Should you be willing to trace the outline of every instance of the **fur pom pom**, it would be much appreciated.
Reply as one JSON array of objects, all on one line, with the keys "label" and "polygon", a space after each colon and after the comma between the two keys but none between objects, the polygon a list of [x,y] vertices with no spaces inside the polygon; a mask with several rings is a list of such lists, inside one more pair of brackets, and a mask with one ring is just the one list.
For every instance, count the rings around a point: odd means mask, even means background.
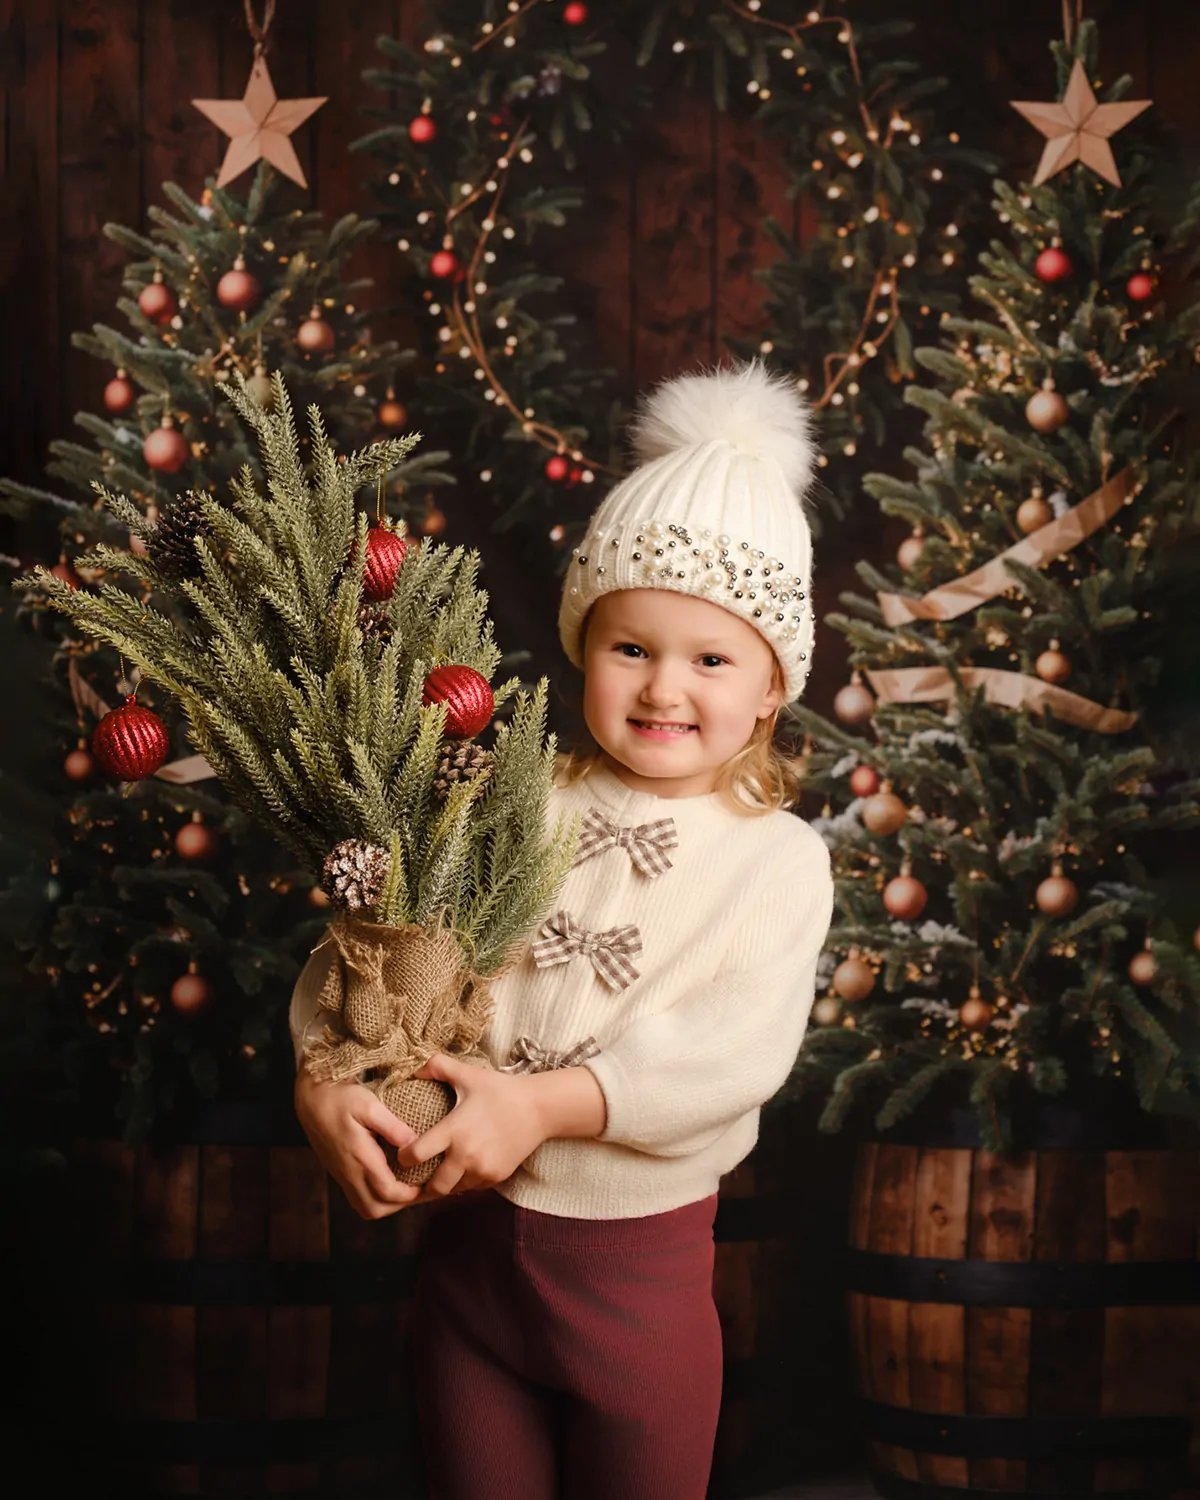
[{"label": "fur pom pom", "polygon": [[663,382],[648,399],[634,426],[634,446],[638,462],[647,462],[683,448],[723,439],[756,457],[776,461],[791,488],[802,497],[811,477],[815,452],[810,433],[810,414],[793,381],[772,374],[759,360],[679,377]]}]

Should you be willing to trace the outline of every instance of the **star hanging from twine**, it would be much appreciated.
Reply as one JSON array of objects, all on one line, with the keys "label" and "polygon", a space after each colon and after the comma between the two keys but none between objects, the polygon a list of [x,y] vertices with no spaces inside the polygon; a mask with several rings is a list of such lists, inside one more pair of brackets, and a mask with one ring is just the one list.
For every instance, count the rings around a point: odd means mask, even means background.
[{"label": "star hanging from twine", "polygon": [[286,100],[278,100],[263,54],[257,52],[243,100],[194,99],[192,104],[231,138],[217,180],[217,187],[224,187],[260,159],[264,159],[301,186],[307,188],[307,181],[289,135],[327,101],[327,97]]},{"label": "star hanging from twine", "polygon": [[1010,101],[1013,107],[1048,137],[1034,180],[1035,187],[1074,162],[1079,161],[1114,186],[1120,186],[1121,181],[1108,139],[1153,103],[1149,99],[1107,104],[1098,104],[1082,61],[1076,57],[1064,96],[1058,104]]}]

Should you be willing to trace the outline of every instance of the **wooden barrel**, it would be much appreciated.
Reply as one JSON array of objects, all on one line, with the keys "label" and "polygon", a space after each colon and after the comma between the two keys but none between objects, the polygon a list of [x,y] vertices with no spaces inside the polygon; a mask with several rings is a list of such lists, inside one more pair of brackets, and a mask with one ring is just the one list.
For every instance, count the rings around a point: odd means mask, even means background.
[{"label": "wooden barrel", "polygon": [[80,1140],[69,1153],[69,1184],[78,1238],[70,1257],[78,1273],[71,1297],[81,1395],[66,1438],[89,1456],[100,1494],[157,1495],[273,1494],[388,1497],[419,1500],[425,1493],[404,1333],[413,1284],[415,1246],[432,1209],[421,1207],[372,1224],[354,1215],[292,1123],[229,1107],[211,1110],[189,1143],[156,1148]]},{"label": "wooden barrel", "polygon": [[851,1198],[848,1298],[862,1423],[874,1485],[882,1495],[903,1500],[944,1500],[970,1491],[993,1496],[1120,1496],[1127,1500],[1168,1500],[1189,1482],[1200,1477],[1200,1156],[1196,1149],[1120,1149],[1101,1138],[1102,1123],[1060,1114],[1055,1131],[1007,1155],[946,1143],[971,1131],[967,1118],[947,1119],[941,1141],[860,1145]]}]

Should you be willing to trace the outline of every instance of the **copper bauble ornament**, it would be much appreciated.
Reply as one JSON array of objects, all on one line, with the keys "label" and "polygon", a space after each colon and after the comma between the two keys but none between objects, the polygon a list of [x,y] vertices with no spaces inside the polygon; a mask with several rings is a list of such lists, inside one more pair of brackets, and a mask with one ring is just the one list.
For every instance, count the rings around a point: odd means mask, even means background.
[{"label": "copper bauble ornament", "polygon": [[[129,535],[129,549],[135,555],[145,557],[150,555],[149,547],[136,532],[131,531]],[[151,523],[156,523],[158,518],[158,508],[152,504],[147,507],[146,520]]]},{"label": "copper bauble ornament", "polygon": [[429,115],[422,114],[414,118],[409,124],[408,131],[410,139],[417,144],[427,144],[435,138],[437,131],[435,123]]},{"label": "copper bauble ornament", "polygon": [[1035,273],[1042,282],[1053,283],[1072,275],[1073,267],[1068,256],[1057,245],[1045,249],[1037,256],[1034,267]]},{"label": "copper bauble ornament", "polygon": [[1155,280],[1149,275],[1140,271],[1130,278],[1126,286],[1127,295],[1134,301],[1146,301],[1155,293]]},{"label": "copper bauble ornament", "polygon": [[925,908],[928,898],[928,893],[922,882],[908,873],[903,873],[888,882],[883,891],[884,905],[889,914],[900,920],[915,920]]},{"label": "copper bauble ornament", "polygon": [[145,779],[154,774],[165,761],[169,748],[169,739],[166,727],[157,715],[137,703],[135,694],[130,694],[124,705],[112,710],[101,719],[93,735],[92,750],[97,760],[110,773],[128,781]]},{"label": "copper bauble ornament", "polygon": [[853,674],[851,683],[840,689],[834,700],[834,711],[838,718],[849,725],[868,722],[874,714],[875,702],[873,694],[864,686],[858,673]]},{"label": "copper bauble ornament", "polygon": [[841,1004],[835,996],[823,996],[815,1001],[812,1012],[813,1019],[816,1024],[822,1026],[832,1026],[838,1024],[841,1018],[842,1010]]},{"label": "copper bauble ornament", "polygon": [[405,407],[395,399],[393,392],[389,390],[386,398],[381,404],[378,410],[378,419],[381,425],[391,430],[402,429],[407,423],[407,413]]},{"label": "copper bauble ornament", "polygon": [[330,898],[320,885],[314,885],[308,892],[307,899],[309,904],[320,909],[328,908],[332,904]]},{"label": "copper bauble ornament", "polygon": [[81,586],[82,581],[68,558],[62,552],[57,562],[50,570],[51,576],[63,583],[73,591],[78,590]]},{"label": "copper bauble ornament", "polygon": [[869,964],[862,959],[857,948],[852,947],[847,958],[838,965],[833,974],[832,985],[838,996],[849,1003],[860,1002],[871,993],[875,984],[875,975]]},{"label": "copper bauble ornament", "polygon": [[1038,676],[1048,683],[1055,684],[1065,681],[1071,674],[1072,669],[1071,662],[1061,651],[1057,640],[1052,640],[1047,650],[1039,654],[1036,660],[1035,667]]},{"label": "copper bauble ornament", "polygon": [[271,380],[262,364],[256,364],[253,375],[246,380],[246,393],[263,409],[268,411],[272,409],[274,404],[274,390]]},{"label": "copper bauble ornament", "polygon": [[1056,861],[1052,866],[1051,875],[1040,883],[1035,894],[1035,901],[1039,910],[1050,917],[1059,918],[1069,915],[1078,904],[1079,892],[1074,882],[1064,875],[1061,863]]},{"label": "copper bauble ornament", "polygon": [[884,783],[883,788],[866,800],[861,810],[862,823],[871,833],[882,836],[893,834],[906,823],[908,816],[907,806],[891,791],[890,783]]},{"label": "copper bauble ornament", "polygon": [[170,990],[170,1000],[173,1007],[182,1014],[187,1015],[197,1014],[208,1006],[212,998],[212,990],[208,980],[198,973],[194,962],[189,965],[188,972],[178,978]]},{"label": "copper bauble ornament", "polygon": [[430,272],[434,277],[445,279],[453,276],[458,268],[458,259],[450,249],[441,249],[432,255],[430,261]]},{"label": "copper bauble ornament", "polygon": [[993,1008],[989,1003],[982,999],[978,988],[972,987],[969,997],[960,1008],[959,1019],[966,1029],[978,1032],[986,1030],[993,1016]]},{"label": "copper bauble ornament", "polygon": [[1128,967],[1129,978],[1136,984],[1140,986],[1149,986],[1154,982],[1157,972],[1157,966],[1153,955],[1148,946],[1141,951],[1135,954]]},{"label": "copper bauble ornament", "polygon": [[183,859],[191,861],[201,861],[210,858],[216,853],[219,846],[219,838],[215,831],[203,822],[201,815],[197,812],[193,814],[192,821],[184,824],[176,833],[174,843],[176,851]]},{"label": "copper bauble ornament", "polygon": [[90,778],[95,772],[95,761],[87,749],[87,741],[81,738],[76,748],[68,754],[64,763],[64,771],[70,781],[83,782]]},{"label": "copper bauble ornament", "polygon": [[1054,431],[1069,419],[1069,408],[1064,398],[1051,385],[1047,384],[1029,400],[1025,408],[1025,415],[1030,425],[1039,433],[1048,434]]},{"label": "copper bauble ornament", "polygon": [[1039,495],[1028,498],[1019,507],[1016,514],[1017,523],[1024,534],[1029,534],[1050,523],[1054,518],[1054,511],[1047,501]]},{"label": "copper bauble ornament", "polygon": [[149,467],[157,472],[176,473],[184,467],[190,455],[190,450],[186,441],[175,427],[170,417],[164,417],[162,425],[148,434],[143,443],[143,456]]},{"label": "copper bauble ornament", "polygon": [[301,324],[297,334],[297,343],[302,350],[309,353],[326,351],[334,347],[335,339],[333,328],[322,318],[320,306],[314,304],[306,321]]},{"label": "copper bauble ornament", "polygon": [[378,602],[392,597],[397,576],[406,554],[408,545],[404,537],[381,524],[373,528],[367,533],[366,556],[363,572],[362,593],[368,599]]},{"label": "copper bauble ornament", "polygon": [[443,510],[431,503],[421,524],[421,529],[425,536],[432,538],[438,538],[445,531],[447,520]]},{"label": "copper bauble ornament", "polygon": [[897,553],[897,560],[901,568],[908,571],[914,568],[920,559],[924,548],[924,535],[920,532],[915,532],[902,542]]},{"label": "copper bauble ornament", "polygon": [[160,325],[168,323],[178,310],[178,303],[172,291],[163,282],[160,273],[156,273],[155,278],[142,289],[138,297],[138,306],[142,313],[150,320]]},{"label": "copper bauble ornament", "polygon": [[477,734],[490,723],[494,709],[493,693],[487,679],[471,667],[456,663],[434,668],[425,679],[422,701],[427,706],[441,701],[447,705],[445,733],[449,738],[469,738]]},{"label": "copper bauble ornament", "polygon": [[856,797],[865,798],[872,796],[880,788],[880,779],[876,771],[871,766],[861,765],[854,769],[849,778],[850,789]]},{"label": "copper bauble ornament", "polygon": [[218,282],[216,290],[217,300],[225,307],[235,311],[248,311],[259,299],[262,290],[257,279],[245,269],[244,258],[238,256],[232,269],[224,274]]},{"label": "copper bauble ornament", "polygon": [[106,410],[113,415],[121,415],[132,406],[135,398],[135,391],[133,385],[127,378],[124,369],[118,369],[114,378],[106,384],[103,395],[103,399]]}]

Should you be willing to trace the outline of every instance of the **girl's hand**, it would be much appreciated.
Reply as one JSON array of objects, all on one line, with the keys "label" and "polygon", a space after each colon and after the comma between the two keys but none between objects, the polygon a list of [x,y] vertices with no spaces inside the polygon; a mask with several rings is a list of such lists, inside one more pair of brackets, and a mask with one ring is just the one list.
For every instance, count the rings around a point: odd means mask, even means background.
[{"label": "girl's hand", "polygon": [[416,1133],[388,1110],[368,1088],[354,1082],[332,1083],[316,1080],[302,1067],[297,1076],[294,1094],[296,1113],[317,1157],[341,1187],[353,1209],[366,1220],[388,1217],[416,1200],[419,1188],[397,1181],[376,1136],[381,1136],[395,1147],[405,1147],[416,1139]]},{"label": "girl's hand", "polygon": [[417,1202],[488,1188],[506,1180],[541,1143],[554,1137],[596,1135],[604,1129],[605,1118],[604,1098],[598,1083],[586,1068],[573,1068],[538,1074],[508,1074],[468,1064],[444,1054],[436,1054],[415,1076],[440,1080],[455,1089],[459,1100],[445,1119],[397,1152],[401,1165],[417,1165],[445,1152],[445,1157],[423,1189]]}]

